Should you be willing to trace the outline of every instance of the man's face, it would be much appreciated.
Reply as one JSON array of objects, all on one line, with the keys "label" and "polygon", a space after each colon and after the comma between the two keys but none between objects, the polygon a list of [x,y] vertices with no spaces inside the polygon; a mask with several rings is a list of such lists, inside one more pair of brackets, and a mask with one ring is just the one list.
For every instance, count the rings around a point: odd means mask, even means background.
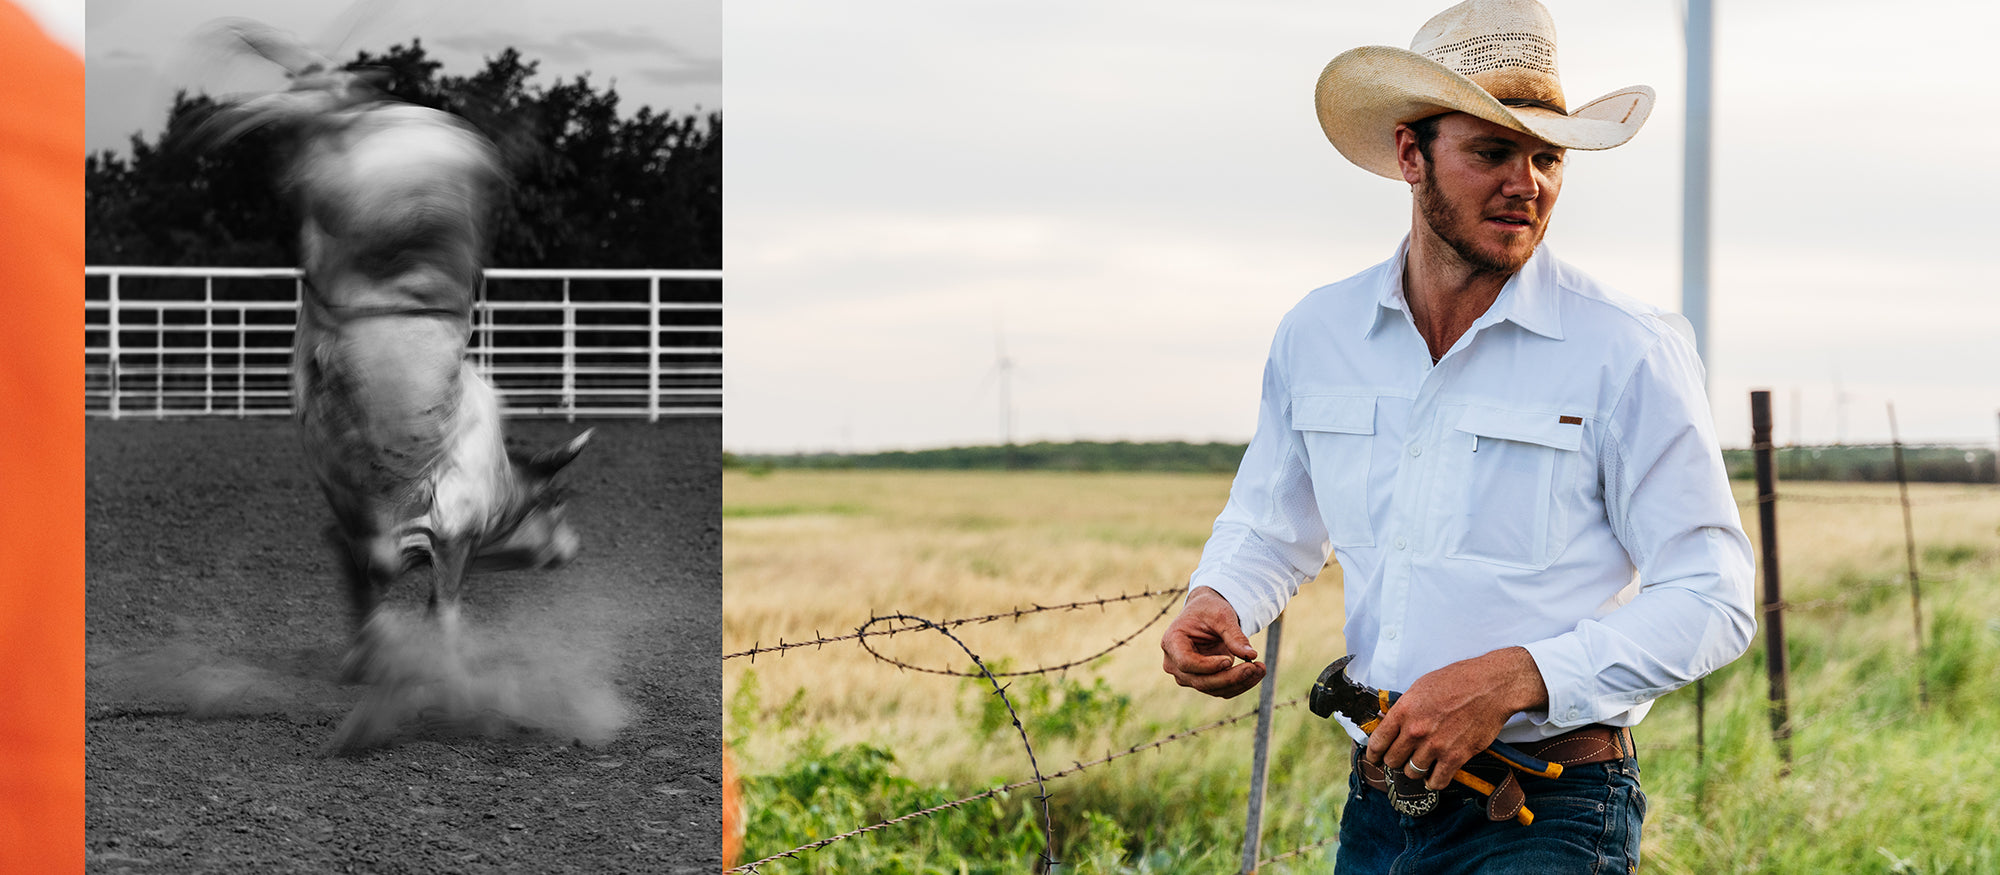
[{"label": "man's face", "polygon": [[1543,237],[1561,186],[1565,150],[1536,138],[1463,113],[1453,113],[1440,118],[1428,161],[1415,146],[1415,135],[1404,126],[1397,129],[1399,155],[1406,180],[1411,182],[1420,221],[1417,233],[1434,235],[1474,270],[1511,275],[1527,261]]}]

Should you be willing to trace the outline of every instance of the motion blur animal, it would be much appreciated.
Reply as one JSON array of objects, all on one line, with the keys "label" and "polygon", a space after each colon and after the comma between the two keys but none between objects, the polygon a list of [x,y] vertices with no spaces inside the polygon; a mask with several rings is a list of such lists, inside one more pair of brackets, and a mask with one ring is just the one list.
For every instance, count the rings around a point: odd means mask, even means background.
[{"label": "motion blur animal", "polygon": [[559,447],[531,454],[511,453],[505,446],[497,394],[466,358],[490,212],[506,181],[492,142],[456,115],[391,99],[376,88],[369,73],[340,69],[287,34],[249,21],[224,24],[226,37],[288,70],[291,89],[229,104],[207,121],[206,138],[219,143],[266,125],[287,136],[292,148],[278,185],[298,209],[304,287],[292,363],[293,401],[307,456],[336,520],[326,531],[349,590],[356,633],[342,671],[349,680],[373,680],[376,639],[387,633],[380,597],[396,580],[425,565],[432,567],[429,607],[449,645],[458,637],[463,583],[471,570],[556,567],[574,558],[580,546],[554,478],[588,443],[590,430]]}]

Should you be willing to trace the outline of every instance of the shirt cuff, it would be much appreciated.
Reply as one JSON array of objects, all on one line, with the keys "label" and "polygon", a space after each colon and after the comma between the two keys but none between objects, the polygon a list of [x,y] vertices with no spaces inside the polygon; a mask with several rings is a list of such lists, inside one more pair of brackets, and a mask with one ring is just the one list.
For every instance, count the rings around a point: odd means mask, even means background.
[{"label": "shirt cuff", "polygon": [[1276,606],[1267,614],[1258,607],[1262,602],[1255,590],[1218,574],[1197,574],[1191,577],[1188,588],[1189,592],[1198,587],[1207,586],[1223,596],[1235,611],[1240,629],[1246,637],[1252,636],[1263,629],[1283,606]]},{"label": "shirt cuff", "polygon": [[1548,694],[1547,711],[1540,714],[1534,711],[1522,712],[1530,723],[1536,725],[1550,725],[1566,729],[1597,723],[1604,715],[1595,714],[1595,701],[1587,689],[1596,672],[1588,660],[1581,637],[1571,633],[1522,645],[1534,660]]}]

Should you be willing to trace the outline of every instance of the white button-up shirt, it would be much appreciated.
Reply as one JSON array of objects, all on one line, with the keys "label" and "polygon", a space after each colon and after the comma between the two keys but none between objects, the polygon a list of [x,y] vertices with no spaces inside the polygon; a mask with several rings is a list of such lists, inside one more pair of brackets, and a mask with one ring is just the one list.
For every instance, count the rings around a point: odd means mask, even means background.
[{"label": "white button-up shirt", "polygon": [[1500,739],[1526,742],[1592,723],[1634,726],[1656,698],[1726,664],[1744,651],[1753,633],[1751,552],[1728,483],[1705,394],[1701,366],[1681,318],[1616,294],[1540,248],[1434,367],[1400,287],[1406,242],[1394,258],[1349,279],[1314,291],[1283,318],[1265,368],[1258,427],[1189,586],[1209,586],[1228,598],[1248,635],[1267,625],[1333,552],[1343,570],[1347,647],[1357,681],[1397,691],[1446,664],[1517,644],[1531,652],[1549,691],[1548,710],[1514,715]]}]

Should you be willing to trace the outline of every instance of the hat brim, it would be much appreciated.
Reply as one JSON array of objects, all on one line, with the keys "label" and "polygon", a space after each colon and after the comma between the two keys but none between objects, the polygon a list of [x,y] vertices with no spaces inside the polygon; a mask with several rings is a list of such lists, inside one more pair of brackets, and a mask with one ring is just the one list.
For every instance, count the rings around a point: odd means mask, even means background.
[{"label": "hat brim", "polygon": [[1507,107],[1470,79],[1413,51],[1385,46],[1367,46],[1350,50],[1333,59],[1320,74],[1315,91],[1316,111],[1324,133],[1341,154],[1364,169],[1391,179],[1402,179],[1393,132],[1397,125],[1448,112],[1463,112],[1568,149],[1605,150],[1629,141],[1648,118],[1656,97],[1648,86],[1625,87],[1586,103],[1567,116],[1541,107]]}]

